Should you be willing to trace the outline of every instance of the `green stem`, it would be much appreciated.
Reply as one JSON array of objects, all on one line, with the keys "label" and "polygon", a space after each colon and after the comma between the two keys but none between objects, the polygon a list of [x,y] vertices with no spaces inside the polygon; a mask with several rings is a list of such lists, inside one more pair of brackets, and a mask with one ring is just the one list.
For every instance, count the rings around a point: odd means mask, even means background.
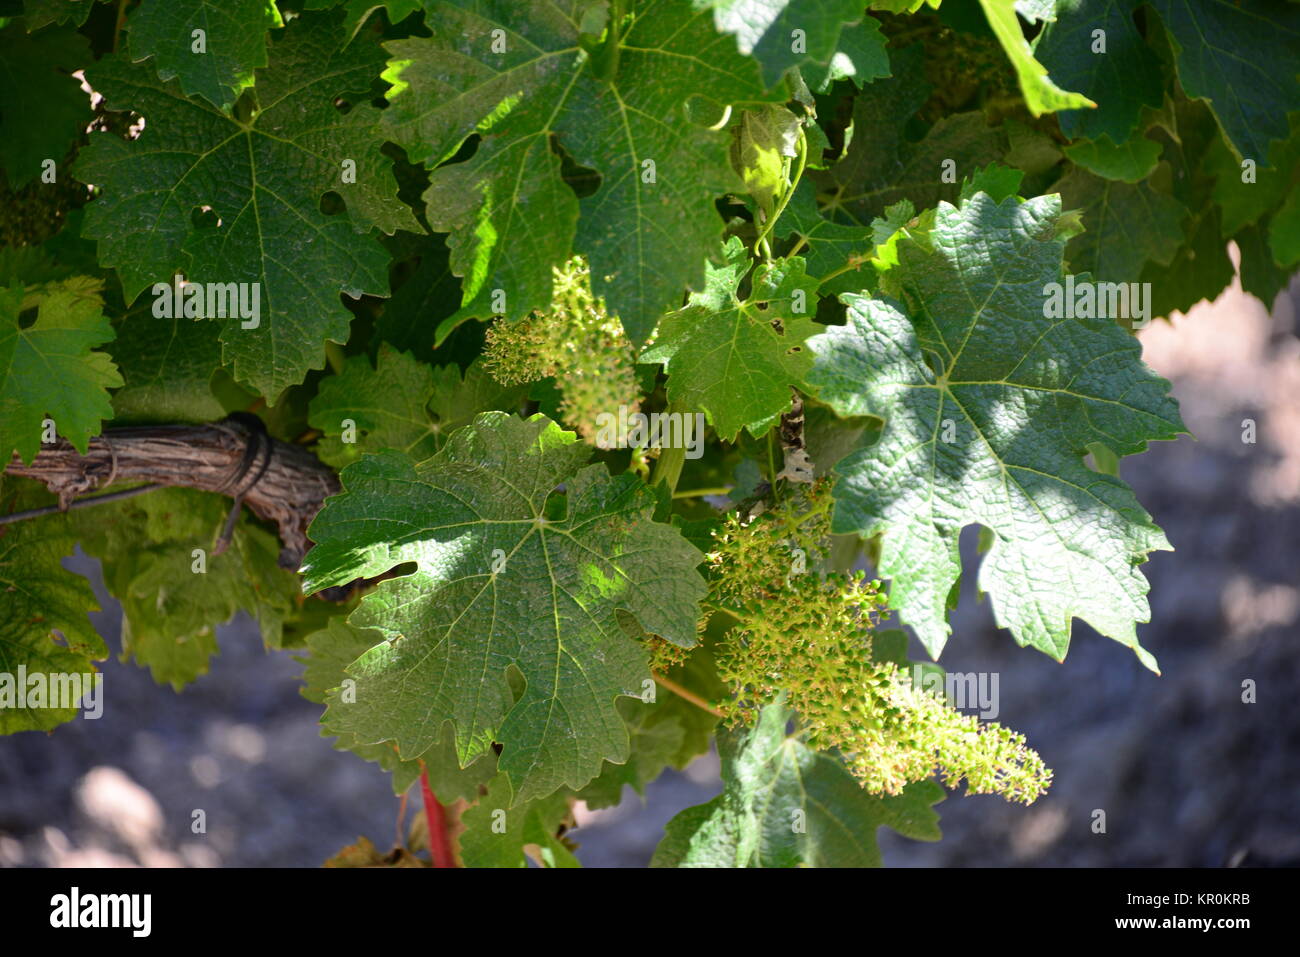
[{"label": "green stem", "polygon": [[774,500],[777,496],[776,493],[777,471],[775,468],[775,435],[776,427],[769,430],[767,435],[768,481],[771,487]]},{"label": "green stem", "polygon": [[[691,436],[689,440],[683,435],[682,447],[663,448],[660,453],[651,476],[650,484],[654,485],[660,482],[667,482],[670,492],[675,493],[685,461],[686,445],[696,437]],[[667,410],[669,414],[680,413],[684,429],[694,428],[695,417],[689,414],[681,402],[671,402]]]},{"label": "green stem", "polygon": [[617,75],[620,57],[622,33],[620,31],[626,10],[626,0],[612,0],[609,11],[608,32],[604,43],[592,55],[592,72],[601,80],[612,83]]},{"label": "green stem", "polygon": [[673,494],[673,499],[682,499],[718,495],[727,495],[732,491],[732,487],[717,487],[713,488],[703,488],[677,492]]},{"label": "green stem", "polygon": [[685,459],[685,448],[664,448],[660,453],[652,473],[650,484],[654,485],[663,482],[668,484],[670,492],[673,492],[675,497],[676,486],[681,474]]}]

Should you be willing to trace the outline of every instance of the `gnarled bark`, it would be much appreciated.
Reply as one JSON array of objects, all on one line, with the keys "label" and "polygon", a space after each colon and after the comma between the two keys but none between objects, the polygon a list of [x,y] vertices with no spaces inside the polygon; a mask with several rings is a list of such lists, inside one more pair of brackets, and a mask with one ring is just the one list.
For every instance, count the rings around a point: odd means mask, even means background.
[{"label": "gnarled bark", "polygon": [[111,429],[92,439],[84,456],[64,440],[42,449],[31,464],[24,464],[16,454],[8,465],[7,473],[37,479],[59,497],[61,507],[67,508],[76,497],[115,483],[147,483],[217,492],[246,503],[258,517],[276,524],[282,544],[279,562],[282,567],[297,569],[310,545],[306,530],[327,497],[341,489],[336,475],[308,450],[270,438],[247,418],[234,417],[208,425],[167,425]]}]

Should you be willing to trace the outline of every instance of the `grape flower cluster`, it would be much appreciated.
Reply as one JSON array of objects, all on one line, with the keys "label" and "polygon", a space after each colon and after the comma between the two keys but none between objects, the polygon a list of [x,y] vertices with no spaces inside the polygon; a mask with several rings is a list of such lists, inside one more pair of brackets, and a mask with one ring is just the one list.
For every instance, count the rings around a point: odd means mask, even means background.
[{"label": "grape flower cluster", "polygon": [[574,257],[554,270],[552,301],[546,312],[535,312],[514,324],[499,320],[487,330],[486,369],[503,385],[515,385],[554,376],[562,397],[559,407],[561,418],[591,444],[610,444],[610,432],[597,429],[599,415],[609,413],[617,419],[620,405],[626,407],[629,418],[638,410],[640,399],[634,367],[634,352],[617,317],[609,315],[602,299],[596,298],[591,290],[589,268],[583,257]]},{"label": "grape flower cluster", "polygon": [[822,573],[817,570],[828,556],[830,497],[828,480],[821,480],[808,490],[799,492],[745,524],[734,513],[714,535],[716,547],[707,555],[712,577],[708,611],[732,616],[736,620],[715,650],[720,675],[730,686],[733,697],[721,707],[729,723],[746,722],[783,692],[798,714],[800,731],[811,748],[838,751],[849,769],[869,792],[895,794],[908,784],[939,772],[950,787],[965,779],[969,793],[994,793],[1029,804],[1048,788],[1052,773],[1019,733],[956,710],[941,695],[914,685],[905,667],[873,656],[873,632],[887,601],[878,582],[865,580],[864,573]]}]

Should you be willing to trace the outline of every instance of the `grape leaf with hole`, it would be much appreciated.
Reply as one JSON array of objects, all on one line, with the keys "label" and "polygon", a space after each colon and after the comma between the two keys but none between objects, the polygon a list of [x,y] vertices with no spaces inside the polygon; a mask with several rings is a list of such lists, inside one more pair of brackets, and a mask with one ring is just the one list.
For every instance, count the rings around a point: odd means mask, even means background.
[{"label": "grape leaf with hole", "polygon": [[839,462],[833,530],[882,536],[879,571],[891,579],[890,602],[935,657],[947,641],[946,601],[961,571],[957,540],[963,527],[979,523],[995,540],[980,569],[979,588],[990,596],[995,618],[1017,640],[1062,660],[1068,648],[1072,618],[1078,617],[1136,652],[1153,671],[1156,660],[1138,645],[1134,623],[1149,620],[1148,584],[1138,568],[1150,551],[1170,546],[1122,480],[1092,471],[1083,462],[1089,443],[1098,442],[1120,456],[1142,452],[1150,439],[1171,439],[1185,430],[1167,385],[1141,362],[1139,344],[1112,319],[1048,318],[1049,283],[1064,283],[1059,196],[995,203],[981,192],[958,208],[941,203],[929,232],[920,229],[898,242],[898,262],[882,278],[886,299],[844,294],[849,322],[808,340],[817,361],[808,381],[841,416],[873,414],[885,420],[880,440]]}]

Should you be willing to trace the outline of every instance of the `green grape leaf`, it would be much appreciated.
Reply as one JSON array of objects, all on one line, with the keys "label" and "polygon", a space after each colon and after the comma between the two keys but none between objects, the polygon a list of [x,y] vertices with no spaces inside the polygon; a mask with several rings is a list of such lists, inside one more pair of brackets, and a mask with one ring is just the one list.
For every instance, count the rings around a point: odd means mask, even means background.
[{"label": "green grape leaf", "polygon": [[1254,158],[1263,166],[1271,141],[1288,138],[1287,114],[1300,109],[1300,83],[1295,65],[1300,61],[1300,9],[1282,0],[1259,0],[1243,7],[1227,0],[1151,0],[1175,46],[1179,81],[1189,97],[1207,99],[1231,146],[1241,158]]},{"label": "green grape leaf", "polygon": [[1269,223],[1269,246],[1275,263],[1284,268],[1294,267],[1300,260],[1300,185],[1296,185],[1290,192],[1281,207],[1271,217]]},{"label": "green grape leaf", "polygon": [[927,3],[932,9],[939,9],[941,0],[868,0],[868,9],[897,14],[902,13],[914,13]]},{"label": "green grape leaf", "polygon": [[464,829],[458,837],[462,863],[467,867],[526,867],[530,855],[544,867],[572,868],[581,866],[571,850],[556,834],[569,815],[568,797],[563,791],[531,801],[512,804],[509,782],[501,775],[489,785],[488,791],[475,806],[466,810],[460,818]]},{"label": "green grape leaf", "polygon": [[668,374],[668,397],[688,409],[703,408],[719,437],[732,442],[742,427],[759,437],[791,405],[791,387],[799,386],[812,361],[802,342],[818,328],[808,316],[815,311],[816,283],[804,274],[804,262],[798,258],[763,264],[755,271],[752,294],[742,303],[737,290],[751,267],[748,251],[738,237],[731,237],[723,249],[723,266],[709,266],[704,291],[692,293],[688,305],[662,318],[655,344],[640,355],[639,362],[662,362]]},{"label": "green grape leaf", "polygon": [[[47,160],[60,165],[93,117],[89,97],[71,74],[91,60],[90,45],[85,37],[66,29],[46,31],[32,38],[24,33],[21,25],[13,22],[0,31],[0,165],[11,188],[19,189],[42,174]],[[54,175],[68,175],[56,165]]]},{"label": "green grape leaf", "polygon": [[[579,251],[589,258],[594,289],[635,342],[645,341],[663,310],[680,304],[683,286],[698,287],[721,225],[714,203],[717,195],[740,188],[729,162],[727,132],[715,128],[729,104],[781,100],[784,94],[764,92],[756,62],[737,53],[732,37],[714,32],[708,12],[692,10],[687,0],[653,0],[639,5],[618,39],[588,55],[591,38],[580,33],[583,13],[599,9],[588,0],[575,0],[559,5],[464,2],[465,10],[444,2],[433,5],[428,20],[434,36],[387,43],[393,58],[384,77],[394,84],[380,129],[383,135],[404,147],[412,161],[432,166],[452,156],[472,132],[482,136],[471,158],[434,169],[425,196],[428,219],[434,230],[448,232],[453,272],[463,277],[463,306],[448,323],[500,313],[513,321],[550,305],[553,269]],[[598,174],[595,191],[579,198],[562,178],[558,145],[575,163]]]},{"label": "green grape leaf", "polygon": [[895,797],[867,794],[835,755],[811,750],[786,729],[794,714],[779,702],[762,709],[753,727],[719,732],[719,751],[722,761],[723,792],[709,803],[686,809],[670,820],[651,867],[879,867],[883,864],[875,833],[885,825],[912,839],[934,841],[941,837],[934,805],[943,799],[943,790],[933,781],[914,782]]},{"label": "green grape leaf", "polygon": [[[766,85],[774,88],[789,69],[818,64],[829,67],[837,51],[842,29],[863,19],[863,4],[858,0],[693,0],[695,7],[712,9],[716,29],[734,35],[741,53],[753,56],[761,64]],[[882,41],[879,52],[885,53]]]},{"label": "green grape leaf", "polygon": [[[45,415],[53,420],[56,431],[84,455],[91,437],[100,431],[102,421],[114,415],[107,390],[122,385],[122,379],[109,355],[93,350],[114,338],[110,323],[102,314],[101,281],[85,276],[46,284],[30,295],[19,281],[0,289],[0,455],[5,466],[14,450],[29,464],[40,450]],[[35,321],[26,325],[24,314],[35,306]]]},{"label": "green grape leaf", "polygon": [[[873,244],[873,231],[865,226],[839,224],[823,217],[817,207],[816,189],[812,183],[806,178],[801,180],[776,227],[777,231],[801,239],[807,248],[804,254],[808,275],[823,277],[849,264],[851,257],[860,257],[863,267]],[[868,266],[865,272],[860,268],[846,273],[848,279],[855,281],[858,289],[867,284]],[[832,290],[820,289],[823,295]]]},{"label": "green grape leaf", "polygon": [[243,90],[253,85],[254,70],[267,66],[267,30],[284,26],[274,0],[143,0],[126,21],[131,58],[138,61],[151,58],[159,77],[165,81],[179,77],[180,86],[187,96],[202,96],[218,108],[229,109]]},{"label": "green grape leaf", "polygon": [[318,10],[332,8],[343,4],[345,11],[345,32],[349,42],[353,39],[375,11],[382,8],[386,10],[390,23],[396,24],[423,9],[421,0],[306,0],[304,7],[308,10]]},{"label": "green grape leaf", "polygon": [[1277,294],[1288,285],[1290,277],[1289,272],[1280,268],[1274,263],[1263,228],[1257,225],[1244,227],[1232,237],[1240,252],[1240,266],[1239,270],[1242,288],[1262,301],[1265,306],[1271,308]]},{"label": "green grape leaf", "polygon": [[[309,424],[327,437],[318,444],[317,453],[321,460],[337,468],[354,461],[363,453],[390,448],[401,450],[419,462],[436,451],[437,422],[427,409],[434,392],[435,368],[387,345],[381,345],[375,366],[365,354],[347,358],[341,373],[325,378],[310,405]],[[438,372],[447,371],[459,381],[459,370],[454,365]],[[354,436],[348,436],[349,423]]]},{"label": "green grape leaf", "polygon": [[123,386],[112,395],[113,417],[116,423],[138,421],[203,423],[222,418],[226,411],[213,392],[211,385],[214,372],[221,364],[220,328],[214,323],[198,322],[181,317],[156,319],[141,310],[133,311],[116,326],[116,339],[107,347],[123,378]]},{"label": "green grape leaf", "polygon": [[[656,496],[632,474],[610,477],[602,464],[582,467],[590,452],[575,436],[539,415],[525,422],[500,412],[483,414],[454,434],[435,456],[417,465],[393,449],[363,459],[342,472],[344,493],[331,499],[310,527],[314,547],[302,567],[308,592],[379,574],[407,561],[417,564],[415,573],[383,583],[363,600],[349,622],[381,631],[386,639],[349,667],[357,681],[356,704],[331,704],[324,721],[333,731],[354,733],[363,744],[395,740],[403,759],[419,758],[436,742],[445,719],[455,724],[457,753],[463,764],[500,741],[500,766],[520,802],[545,795],[562,786],[582,787],[599,773],[602,760],[623,761],[628,753],[627,730],[614,702],[618,695],[638,695],[648,674],[645,653],[620,625],[619,612],[630,614],[645,630],[685,647],[694,643],[698,604],[707,589],[695,568],[701,556],[674,528],[652,522]],[[515,701],[507,673],[522,675],[524,685]],[[552,494],[563,483],[564,499]]]},{"label": "green grape leaf", "polygon": [[989,25],[1016,71],[1020,87],[1027,107],[1034,116],[1056,111],[1097,106],[1088,96],[1060,89],[1049,77],[1047,68],[1034,58],[1034,54],[1024,36],[1018,19],[1014,0],[979,0]]},{"label": "green grape leaf", "polygon": [[[1022,170],[995,163],[976,170],[972,176],[963,179],[959,198],[963,202],[980,192],[986,193],[998,204],[1004,199],[1017,196],[1024,176]],[[893,211],[883,223],[884,233],[877,229],[873,221],[877,244],[882,245],[911,219],[914,213],[909,205]]]},{"label": "green grape leaf", "polygon": [[[988,125],[981,111],[951,114],[937,121],[918,142],[905,135],[905,126],[929,97],[929,85],[925,82],[921,46],[914,45],[892,55],[894,77],[873,83],[854,97],[853,125],[861,134],[855,135],[843,159],[825,171],[814,171],[810,176],[828,197],[823,215],[835,222],[842,216],[865,228],[888,207],[906,198],[922,209],[957,197],[961,178],[980,166],[999,160],[1006,149],[1002,134]],[[947,161],[951,161],[952,176],[947,178]]]},{"label": "green grape leaf", "polygon": [[[577,794],[592,810],[619,804],[625,786],[631,787],[636,794],[644,796],[646,787],[668,767],[682,768],[709,749],[712,735],[718,723],[717,716],[663,687],[655,687],[654,700],[646,701],[645,697],[620,699],[619,705],[627,724],[631,742],[629,759],[623,765],[606,762],[600,775]],[[728,688],[718,679],[712,659],[703,649],[696,648],[682,665],[672,669],[666,677],[706,701],[728,697]]]},{"label": "green grape leaf", "polygon": [[1061,129],[1070,138],[1098,139],[1107,134],[1113,143],[1125,143],[1136,130],[1143,107],[1160,107],[1165,86],[1158,58],[1148,46],[1133,19],[1141,0],[1103,0],[1096,2],[1061,5],[1056,21],[1046,26],[1035,50],[1037,57],[1064,86],[1078,90],[1097,103],[1097,109],[1070,109],[1057,114]]},{"label": "green grape leaf", "polygon": [[1065,155],[1077,165],[1103,178],[1133,184],[1147,179],[1156,168],[1162,149],[1160,145],[1139,132],[1117,147],[1107,134],[1096,140],[1081,140],[1064,148]]},{"label": "green grape leaf", "polygon": [[71,23],[75,26],[81,26],[88,18],[95,2],[108,2],[108,0],[24,0],[24,19],[29,32],[33,32],[52,24]]},{"label": "green grape leaf", "polygon": [[[309,655],[298,659],[304,666],[302,695],[309,700],[323,705],[336,696],[347,679],[346,668],[382,640],[381,633],[361,629],[346,623],[341,616],[330,619],[326,628],[307,636]],[[445,803],[461,800],[477,800],[479,786],[487,784],[496,773],[496,755],[490,751],[462,769],[456,759],[453,736],[445,733],[436,746],[422,759],[428,770],[431,790]],[[355,735],[344,733],[336,736],[335,749],[350,751],[365,760],[377,763],[392,775],[393,792],[398,795],[404,794],[421,775],[421,760],[402,760],[392,742],[360,744]],[[322,736],[332,736],[328,729],[322,728]]]},{"label": "green grape leaf", "polygon": [[1184,241],[1183,221],[1189,212],[1178,200],[1156,189],[1148,182],[1130,184],[1101,178],[1076,167],[1052,187],[1052,191],[1059,193],[1066,207],[1081,209],[1084,232],[1071,239],[1067,252],[1069,261],[1075,272],[1087,272],[1099,280],[1113,282],[1137,282],[1146,263],[1169,265]]},{"label": "green grape leaf", "polygon": [[872,414],[885,420],[881,439],[838,463],[833,531],[882,536],[879,571],[891,580],[891,604],[935,658],[947,641],[946,602],[961,572],[957,540],[964,525],[979,523],[995,537],[980,570],[980,590],[990,596],[995,618],[1020,643],[1064,659],[1074,616],[1130,648],[1154,671],[1155,659],[1138,645],[1134,622],[1149,620],[1146,581],[1138,568],[1151,550],[1170,548],[1164,536],[1119,478],[1091,471],[1083,462],[1089,443],[1100,442],[1119,456],[1143,452],[1149,439],[1171,439],[1185,431],[1167,384],[1141,362],[1139,344],[1112,319],[1049,319],[1051,283],[1064,283],[1059,196],[996,203],[980,193],[958,209],[941,203],[929,234],[918,232],[898,243],[899,263],[885,274],[884,288],[894,299],[843,295],[850,321],[808,341],[817,361],[808,381],[841,416]]},{"label": "green grape leaf", "polygon": [[[341,374],[325,378],[310,406],[309,423],[327,436],[318,444],[317,453],[321,460],[338,469],[355,461],[363,454],[390,448],[401,450],[416,461],[422,461],[440,448],[449,433],[469,423],[479,412],[500,410],[507,411],[517,407],[527,391],[525,386],[501,386],[476,360],[463,375],[455,364],[436,368],[381,343],[375,367],[366,356],[349,357]],[[350,419],[356,434],[353,442],[343,442],[344,423]]]},{"label": "green grape leaf", "polygon": [[294,612],[300,593],[296,575],[278,566],[279,540],[246,515],[237,522],[229,548],[219,556],[210,552],[231,504],[222,495],[172,487],[72,515],[82,549],[103,563],[106,588],[122,605],[123,658],[150,669],[154,680],[179,690],[209,670],[210,659],[217,653],[216,628],[243,610],[256,620],[267,648],[279,648],[283,623]]},{"label": "green grape leaf", "polygon": [[[101,195],[87,207],[83,235],[97,239],[101,264],[118,270],[128,302],[152,283],[167,283],[179,272],[191,283],[258,283],[259,315],[246,321],[237,316],[221,319],[223,358],[238,380],[248,383],[273,402],[310,369],[324,366],[325,341],[347,341],[351,316],[338,293],[387,295],[387,253],[375,239],[363,233],[374,221],[387,230],[401,225],[411,212],[397,200],[389,162],[370,133],[377,110],[360,102],[344,115],[333,104],[339,94],[367,90],[382,61],[377,49],[359,41],[340,53],[338,27],[324,18],[295,20],[272,46],[269,66],[258,74],[259,111],[245,124],[201,102],[185,99],[175,82],[160,83],[148,68],[108,56],[87,69],[88,79],[114,109],[132,109],[144,115],[148,124],[137,140],[123,140],[109,133],[94,134],[75,166],[77,178],[99,185]],[[320,212],[321,195],[335,189],[349,207],[335,216]],[[356,163],[356,184],[342,183],[345,160]],[[210,208],[215,221],[195,226],[194,212]]]},{"label": "green grape leaf", "polygon": [[1057,16],[1057,0],[1015,0],[1015,10],[1027,21],[1031,23],[1038,21],[1054,21]]},{"label": "green grape leaf", "polygon": [[1244,162],[1235,156],[1221,135],[1213,135],[1202,154],[1197,157],[1205,171],[1215,177],[1212,194],[1214,203],[1222,207],[1222,226],[1224,238],[1236,234],[1244,227],[1258,222],[1283,204],[1300,165],[1300,131],[1296,131],[1284,143],[1275,143],[1271,149],[1269,165],[1254,160],[1248,176]]},{"label": "green grape leaf", "polygon": [[835,53],[826,65],[806,63],[800,68],[801,75],[812,90],[821,93],[828,92],[835,81],[847,79],[860,88],[866,83],[892,75],[885,39],[878,20],[868,16],[861,23],[843,28]]},{"label": "green grape leaf", "polygon": [[1167,266],[1149,262],[1142,271],[1141,281],[1151,283],[1151,317],[1167,317],[1176,311],[1185,313],[1194,305],[1203,300],[1212,300],[1233,281],[1235,272],[1220,231],[1218,207],[1205,204],[1203,215],[1194,218],[1189,237],[1183,241],[1172,261]]},{"label": "green grape leaf", "polygon": [[408,351],[418,356],[427,356],[434,347],[440,322],[454,313],[461,298],[460,281],[451,270],[448,254],[442,235],[419,237],[417,242],[409,244],[410,234],[399,233],[385,241],[399,261],[413,255],[419,257],[413,271],[394,289],[392,297],[384,303],[383,311],[376,321],[374,337],[402,351]]},{"label": "green grape leaf", "polygon": [[[99,609],[88,580],[63,568],[60,561],[74,551],[75,538],[68,534],[64,515],[0,526],[0,735],[29,730],[47,731],[78,716],[77,701],[58,701],[52,696],[59,688],[79,689],[84,697],[96,671],[92,661],[106,659],[108,651],[86,614]],[[45,700],[37,702],[32,695],[40,687]]]}]

